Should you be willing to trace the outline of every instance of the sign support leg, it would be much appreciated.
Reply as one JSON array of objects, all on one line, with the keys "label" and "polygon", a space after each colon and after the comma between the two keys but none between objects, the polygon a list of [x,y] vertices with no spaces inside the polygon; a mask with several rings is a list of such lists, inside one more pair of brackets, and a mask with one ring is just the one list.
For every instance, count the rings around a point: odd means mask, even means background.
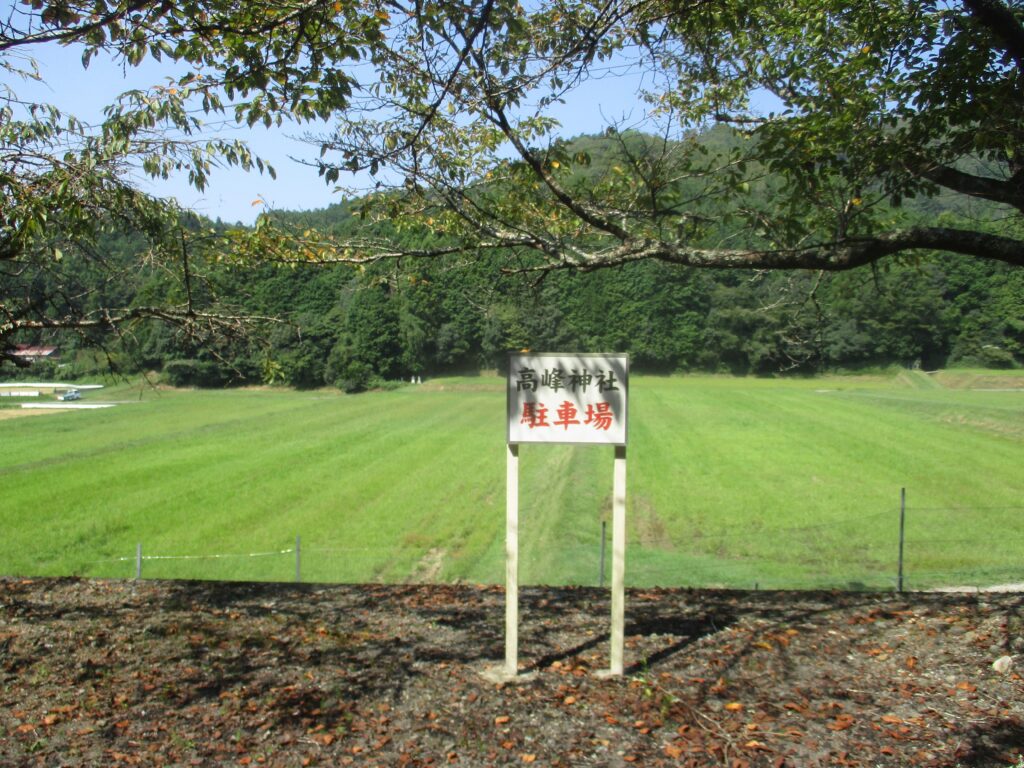
[{"label": "sign support leg", "polygon": [[518,673],[518,518],[519,446],[515,444],[507,444],[506,517],[506,633],[504,674],[507,678],[514,678]]},{"label": "sign support leg", "polygon": [[626,446],[616,446],[613,473],[612,567],[611,596],[610,675],[619,676],[623,675],[624,623],[624,608],[625,604],[624,583],[626,536]]}]

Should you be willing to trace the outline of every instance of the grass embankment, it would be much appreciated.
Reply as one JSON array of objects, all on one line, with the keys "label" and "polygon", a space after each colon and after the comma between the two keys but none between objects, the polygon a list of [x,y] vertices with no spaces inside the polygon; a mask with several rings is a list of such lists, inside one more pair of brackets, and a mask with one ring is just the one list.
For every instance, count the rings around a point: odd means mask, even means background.
[{"label": "grass embankment", "polygon": [[[2,486],[0,574],[132,576],[136,541],[148,556],[197,556],[201,559],[146,559],[143,574],[151,577],[291,580],[295,571],[294,537],[302,535],[302,579],[313,581],[453,579],[501,583],[504,577],[504,380],[485,377],[442,380],[389,392],[344,396],[334,392],[242,391],[196,392],[104,391],[102,398],[131,400],[116,408],[0,422],[0,482]],[[908,491],[906,585],[1024,580],[1019,566],[1024,548],[1024,390],[1024,378],[1003,377],[988,392],[972,388],[971,382],[990,385],[981,373],[952,376],[759,380],[716,377],[634,377],[630,389],[628,584],[892,587],[896,572],[899,489]],[[610,512],[612,450],[592,447],[524,446],[521,452],[521,574],[523,583],[597,583],[601,522]]]}]

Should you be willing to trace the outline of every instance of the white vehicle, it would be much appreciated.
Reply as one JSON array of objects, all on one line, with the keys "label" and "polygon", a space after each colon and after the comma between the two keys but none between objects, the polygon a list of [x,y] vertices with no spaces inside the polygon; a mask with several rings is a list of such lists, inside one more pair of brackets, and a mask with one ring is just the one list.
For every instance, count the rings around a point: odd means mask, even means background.
[{"label": "white vehicle", "polygon": [[58,400],[65,401],[72,401],[81,399],[81,394],[79,390],[75,389],[71,389],[65,393],[58,396]]}]

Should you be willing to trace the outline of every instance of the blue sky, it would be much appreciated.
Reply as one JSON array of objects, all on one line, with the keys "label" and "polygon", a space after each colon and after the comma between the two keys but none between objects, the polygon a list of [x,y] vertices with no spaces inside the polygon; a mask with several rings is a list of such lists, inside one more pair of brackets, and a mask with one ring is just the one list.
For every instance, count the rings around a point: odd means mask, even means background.
[{"label": "blue sky", "polygon": [[[206,190],[200,192],[189,186],[184,176],[165,181],[144,179],[140,186],[154,194],[176,197],[180,203],[212,218],[251,223],[262,208],[251,203],[260,197],[276,208],[293,209],[323,208],[338,199],[317,176],[316,171],[290,160],[291,156],[311,158],[317,154],[311,147],[294,138],[310,128],[292,124],[276,129],[238,127],[231,121],[221,121],[217,115],[203,117],[211,123],[208,135],[243,139],[259,155],[271,163],[277,173],[277,180],[255,172],[249,173],[236,169],[216,169]],[[102,119],[102,109],[124,91],[166,83],[173,70],[154,61],[137,68],[123,68],[108,60],[94,59],[87,70],[82,67],[80,50],[50,45],[35,48],[30,52],[38,65],[43,83],[21,82],[8,83],[21,98],[54,104],[62,110],[88,122]]]},{"label": "blue sky", "polygon": [[[300,210],[323,208],[341,198],[317,176],[316,169],[301,165],[292,158],[315,160],[320,151],[298,138],[307,133],[325,133],[330,125],[290,124],[268,130],[261,126],[250,129],[210,116],[210,133],[245,140],[255,153],[274,166],[278,178],[232,169],[217,169],[203,193],[191,188],[184,177],[163,181],[142,180],[142,187],[155,194],[177,198],[181,204],[211,218],[250,224],[264,207],[252,203],[259,198],[275,209]],[[87,70],[81,66],[80,49],[51,45],[34,47],[30,52],[39,67],[43,83],[15,82],[7,83],[24,99],[50,103],[85,121],[99,121],[103,107],[125,90],[167,83],[174,66],[148,61],[138,68],[120,66],[108,60],[94,59]],[[642,112],[637,96],[638,77],[608,77],[589,82],[573,93],[571,102],[559,108],[556,114],[563,124],[563,136],[599,131],[610,121],[636,119]],[[340,186],[370,186],[367,180],[341,177]]]}]

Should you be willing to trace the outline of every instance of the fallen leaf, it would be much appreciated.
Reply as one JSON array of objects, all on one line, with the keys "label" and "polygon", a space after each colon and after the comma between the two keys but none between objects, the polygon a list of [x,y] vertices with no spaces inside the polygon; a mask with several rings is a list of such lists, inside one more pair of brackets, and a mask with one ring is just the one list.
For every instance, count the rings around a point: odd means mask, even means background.
[{"label": "fallen leaf", "polygon": [[497,716],[494,720],[495,725],[501,725],[506,724],[510,722],[510,717],[506,715],[500,715],[502,716]]},{"label": "fallen leaf", "polygon": [[533,763],[536,759],[536,755],[531,753],[526,754],[522,754],[521,757],[522,762],[527,763]]},{"label": "fallen leaf", "polygon": [[744,705],[739,702],[731,702],[726,704],[724,708],[728,711],[733,712],[738,712],[744,710]]},{"label": "fallen leaf", "polygon": [[849,714],[840,714],[831,722],[827,726],[830,730],[837,731],[845,730],[851,727],[855,722],[855,718]]}]

